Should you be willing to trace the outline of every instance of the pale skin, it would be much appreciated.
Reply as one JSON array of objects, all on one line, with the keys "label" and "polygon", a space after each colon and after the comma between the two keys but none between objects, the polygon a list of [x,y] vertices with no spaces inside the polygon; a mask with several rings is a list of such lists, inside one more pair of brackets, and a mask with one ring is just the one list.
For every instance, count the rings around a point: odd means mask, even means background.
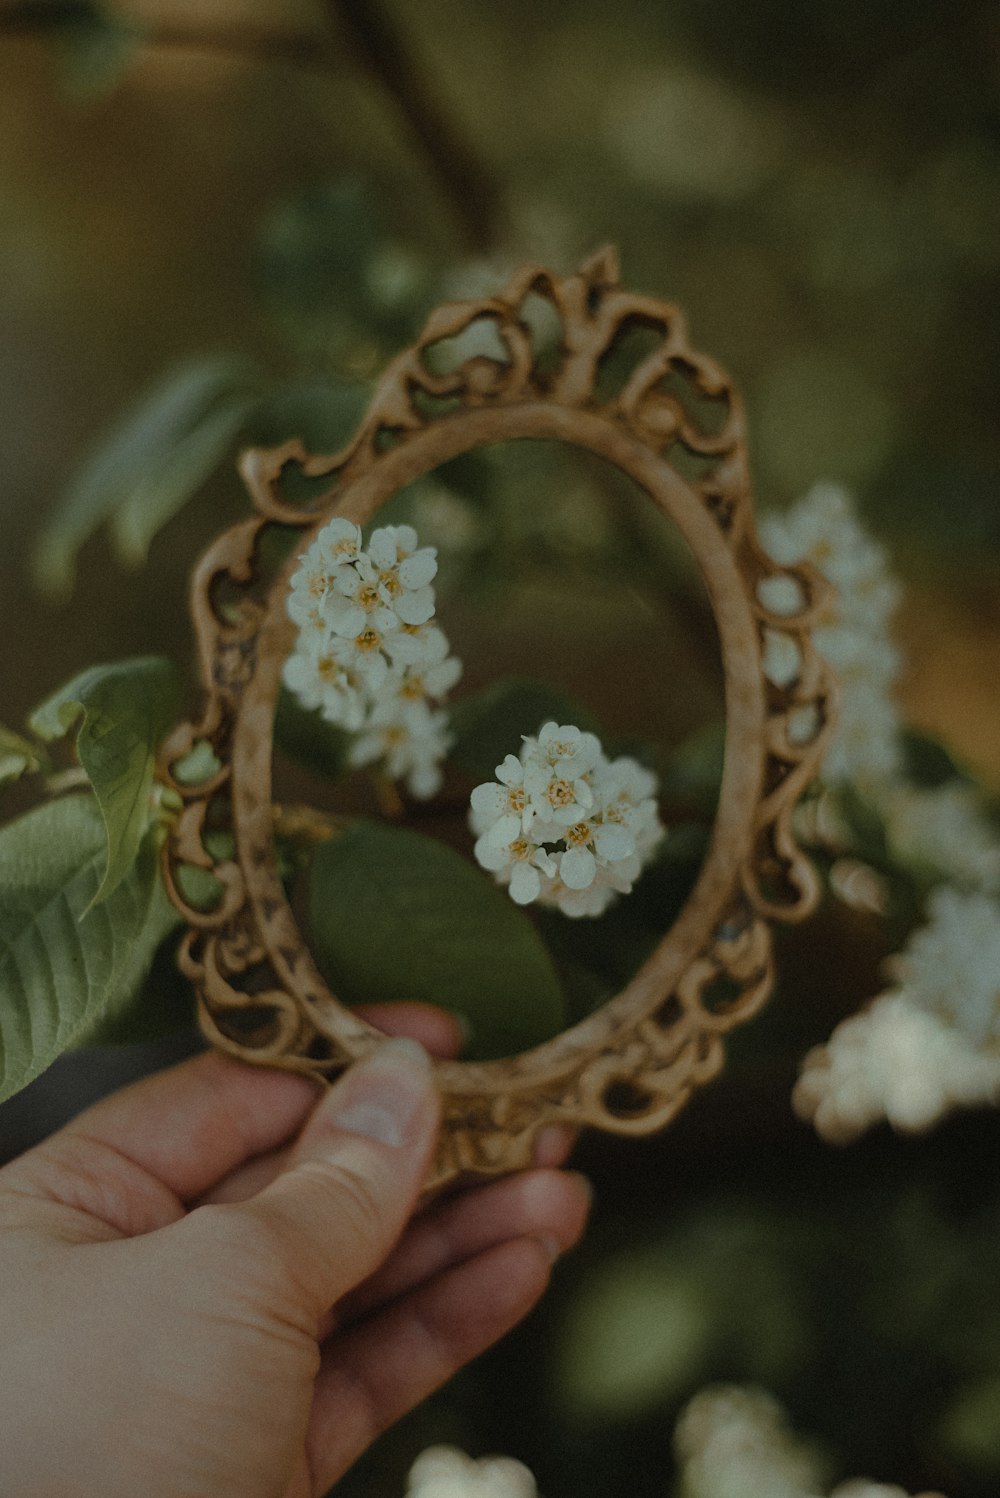
[{"label": "pale skin", "polygon": [[[395,1041],[355,1068],[321,1098],[306,1078],[246,1066],[217,1054],[204,1054],[106,1099],[0,1171],[0,1418],[4,1493],[11,1498],[286,1498],[320,1498],[377,1435],[513,1326],[540,1297],[557,1256],[583,1232],[589,1196],[582,1178],[550,1164],[419,1206],[440,1116],[427,1053],[411,1041]],[[391,1025],[445,1051],[454,1046],[440,1019],[414,1013]],[[550,1138],[541,1148],[554,1164],[565,1156],[566,1142]]]}]

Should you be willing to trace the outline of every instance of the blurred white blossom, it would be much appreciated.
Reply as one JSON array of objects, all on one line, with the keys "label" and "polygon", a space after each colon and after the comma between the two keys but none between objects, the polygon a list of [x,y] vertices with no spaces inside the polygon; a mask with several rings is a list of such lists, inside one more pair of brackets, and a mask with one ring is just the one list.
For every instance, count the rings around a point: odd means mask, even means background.
[{"label": "blurred white blossom", "polygon": [[954,1108],[1000,1102],[1000,1051],[981,1051],[961,1031],[919,1005],[907,990],[896,990],[880,995],[866,1009],[842,1022],[826,1042],[807,1053],[792,1098],[796,1112],[830,1143],[849,1143],[884,1118],[900,1131],[919,1132],[930,1128]]},{"label": "blurred white blossom", "polygon": [[951,1024],[973,1045],[1000,1042],[1000,905],[982,894],[965,894],[946,886],[933,891],[928,901],[928,922],[913,934],[901,953],[891,961],[892,975],[900,979],[916,1003]]},{"label": "blurred white blossom", "polygon": [[785,1412],[775,1398],[758,1387],[716,1386],[700,1391],[682,1413],[675,1428],[674,1447],[681,1470],[681,1498],[804,1498],[819,1498],[821,1482],[817,1459],[790,1430]]},{"label": "blurred white blossom", "polygon": [[[821,1498],[827,1487],[819,1460],[806,1442],[790,1429],[786,1413],[776,1399],[761,1388],[721,1385],[701,1390],[683,1411],[675,1428],[674,1445],[681,1471],[680,1498]],[[866,1479],[852,1479],[836,1486],[828,1498],[910,1498],[903,1488]],[[942,1494],[924,1493],[915,1498],[943,1498]]]},{"label": "blurred white blossom", "polygon": [[885,822],[887,839],[892,853],[902,864],[931,869],[959,887],[990,893],[1000,893],[1000,837],[985,823],[974,788],[956,780],[930,789],[901,783],[888,788],[880,795],[878,805]]},{"label": "blurred white blossom", "polygon": [[[838,590],[829,618],[814,630],[815,646],[835,669],[842,690],[838,722],[824,761],[823,774],[827,781],[877,785],[897,775],[901,766],[900,724],[891,695],[900,672],[900,656],[889,635],[889,624],[900,590],[889,570],[885,551],[859,522],[847,491],[833,484],[818,484],[784,515],[765,517],[761,523],[761,542],[774,560],[786,566],[809,560]],[[769,628],[765,635],[764,670],[775,685],[788,686],[800,667],[798,647],[790,635]],[[777,613],[790,613],[802,606],[782,579],[771,579],[759,590],[762,602]]]},{"label": "blurred white blossom", "polygon": [[307,710],[318,710],[327,721],[357,736],[348,755],[354,765],[377,763],[392,779],[405,779],[411,795],[422,800],[432,796],[442,783],[440,766],[450,742],[441,705],[461,673],[461,663],[450,655],[446,636],[433,621],[435,602],[432,581],[437,571],[436,548],[420,545],[412,526],[386,526],[374,530],[365,549],[359,527],[337,517],[322,528],[300,560],[290,582],[287,609],[299,632],[283,670],[284,685]]},{"label": "blurred white blossom", "polygon": [[443,1445],[429,1448],[419,1456],[408,1474],[405,1498],[537,1498],[537,1488],[533,1475],[524,1464],[511,1457],[493,1456],[475,1460],[457,1448]]},{"label": "blurred white blossom", "polygon": [[511,898],[522,905],[536,901],[555,906],[569,916],[597,916],[620,894],[627,893],[665,835],[657,810],[655,776],[627,756],[609,762],[596,736],[572,726],[547,722],[535,737],[524,737],[519,758],[510,753],[496,770],[497,780],[477,786],[471,796],[470,826],[478,835],[474,853],[479,863],[510,889]]}]

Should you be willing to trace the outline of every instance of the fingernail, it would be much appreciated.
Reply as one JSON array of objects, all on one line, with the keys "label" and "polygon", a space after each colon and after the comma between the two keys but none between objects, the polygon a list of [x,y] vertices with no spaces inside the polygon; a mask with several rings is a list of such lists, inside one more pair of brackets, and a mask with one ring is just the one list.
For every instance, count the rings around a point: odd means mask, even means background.
[{"label": "fingernail", "polygon": [[393,1038],[381,1042],[369,1057],[355,1065],[333,1089],[324,1104],[325,1119],[337,1128],[398,1149],[406,1139],[413,1120],[426,1104],[431,1068],[429,1055],[417,1042],[407,1038]]}]

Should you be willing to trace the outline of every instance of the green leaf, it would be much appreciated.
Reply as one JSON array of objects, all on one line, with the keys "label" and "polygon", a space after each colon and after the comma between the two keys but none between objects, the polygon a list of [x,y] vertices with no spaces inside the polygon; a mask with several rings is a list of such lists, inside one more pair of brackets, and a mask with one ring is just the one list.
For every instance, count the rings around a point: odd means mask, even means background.
[{"label": "green leaf", "polygon": [[523,736],[536,734],[544,722],[554,720],[560,724],[572,724],[584,731],[601,733],[593,715],[561,690],[530,678],[507,679],[457,702],[451,710],[449,724],[454,740],[448,759],[482,780],[492,780],[497,766],[508,753],[518,754]]},{"label": "green leaf", "polygon": [[40,770],[48,760],[38,745],[0,724],[0,785],[8,784],[17,780],[24,774]]},{"label": "green leaf", "polygon": [[70,732],[82,717],[76,741],[78,757],[94,788],[106,828],[106,856],[104,873],[94,897],[97,904],[106,899],[129,872],[149,822],[151,789],[156,748],[177,714],[178,688],[173,665],[162,657],[147,657],[91,668],[74,678],[39,707],[29,720],[32,730],[45,740],[57,739]]},{"label": "green leaf", "polygon": [[446,846],[412,831],[361,821],[317,850],[313,863],[310,896],[311,926],[317,959],[340,998],[349,1003],[413,1000],[436,1004],[462,1017],[470,1035],[467,1053],[477,1059],[515,1054],[558,1034],[565,1022],[562,994],[551,960],[529,919],[490,878]]},{"label": "green leaf", "polygon": [[261,445],[275,445],[298,437],[308,450],[314,452],[334,452],[346,444],[355,431],[371,399],[371,387],[355,382],[330,382],[289,383],[273,391],[260,403],[252,423],[253,441]]},{"label": "green leaf", "polygon": [[913,729],[906,728],[901,732],[906,776],[921,788],[933,789],[957,779],[968,781],[969,777],[956,762],[945,745],[930,736]]},{"label": "green leaf", "polygon": [[79,795],[45,803],[0,831],[0,1101],[27,1084],[103,1017],[124,1006],[135,993],[161,940],[179,919],[164,894],[153,839],[147,836],[125,877],[102,904],[94,905],[106,861],[106,835],[99,810],[92,797]]},{"label": "green leaf", "polygon": [[681,743],[667,761],[663,778],[663,792],[667,797],[696,812],[712,816],[716,810],[723,772],[725,753],[725,724],[711,723],[697,730]]},{"label": "green leaf", "polygon": [[149,971],[131,997],[112,1009],[80,1038],[78,1044],[90,1046],[124,1046],[159,1040],[183,1031],[194,1031],[197,1021],[197,1000],[192,984],[177,968],[179,933],[175,933],[161,942],[155,951]]},{"label": "green leaf", "polygon": [[866,861],[878,868],[884,868],[892,864],[887,842],[884,818],[878,808],[851,784],[846,783],[837,787],[835,794],[837,810],[847,829],[855,852]]},{"label": "green leaf", "polygon": [[[127,503],[136,488],[153,495],[163,514],[168,494],[176,495],[184,463],[175,457],[175,449],[186,442],[220,401],[227,406],[237,398],[247,399],[257,374],[249,363],[231,356],[193,362],[174,371],[148,392],[128,414],[112,426],[71,483],[39,538],[32,561],[36,580],[46,592],[65,598],[72,590],[77,551],[93,532]],[[145,528],[135,516],[127,528],[136,545]],[[193,473],[193,449],[188,449],[187,473]],[[168,475],[159,483],[157,475]]]},{"label": "green leaf", "polygon": [[75,8],[61,28],[58,51],[62,81],[68,96],[78,100],[92,100],[104,97],[113,91],[149,34],[147,28],[112,12],[100,5],[87,3]]},{"label": "green leaf", "polygon": [[697,1267],[671,1262],[661,1241],[604,1257],[589,1273],[568,1308],[555,1345],[554,1368],[557,1393],[565,1412],[578,1419],[626,1420],[669,1405],[696,1384],[708,1364],[717,1329],[712,1302],[698,1278]]},{"label": "green leaf", "polygon": [[123,562],[132,566],[140,566],[145,562],[152,539],[200,488],[222,461],[257,404],[256,395],[243,393],[224,400],[204,414],[191,430],[177,441],[158,466],[149,468],[138,480],[112,518],[112,539]]},{"label": "green leaf", "polygon": [[275,748],[283,752],[311,771],[327,780],[339,780],[347,770],[347,754],[352,739],[349,734],[324,720],[319,713],[303,708],[289,691],[282,688],[278,698],[273,733]]}]

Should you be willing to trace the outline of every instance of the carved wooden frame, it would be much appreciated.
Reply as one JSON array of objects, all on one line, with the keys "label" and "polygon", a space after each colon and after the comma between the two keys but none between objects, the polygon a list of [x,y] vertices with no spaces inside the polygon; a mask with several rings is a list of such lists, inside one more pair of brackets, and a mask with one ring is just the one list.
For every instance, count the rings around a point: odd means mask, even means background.
[{"label": "carved wooden frame", "polygon": [[[216,539],[193,573],[192,600],[206,701],[202,718],[177,728],[163,748],[160,774],[185,803],[163,850],[168,890],[189,924],[179,960],[198,991],[202,1029],[214,1044],[249,1061],[331,1077],[379,1043],[380,1035],[334,997],[320,975],[287,902],[276,868],[271,799],[271,746],[274,706],[293,631],[283,606],[295,557],[269,579],[260,541],[274,525],[303,530],[299,553],[334,513],[364,524],[395,491],[454,456],[484,444],[515,438],[554,438],[587,449],[623,469],[677,525],[698,562],[717,621],[723,661],[727,718],[725,767],[711,844],[695,888],[656,950],[621,993],[578,1025],[526,1053],[489,1063],[436,1062],[445,1109],[436,1179],[465,1170],[496,1172],[529,1164],[534,1136],[544,1124],[590,1125],[634,1136],[662,1127],[722,1064],[722,1035],[761,1007],[772,983],[771,919],[801,919],[819,896],[815,872],[796,844],[791,820],[797,800],[815,772],[833,720],[834,684],[808,633],[829,603],[830,587],[810,566],[781,567],[763,553],[753,526],[741,400],[724,371],[691,349],[677,308],[621,289],[615,252],[605,249],[566,279],[538,266],[525,267],[498,296],[440,306],[415,344],[389,365],[352,442],[333,456],[310,456],[298,441],[245,454],[240,466],[258,513]],[[660,341],[607,400],[597,394],[599,377],[619,338],[636,326],[654,330]],[[504,356],[476,354],[443,373],[427,351],[482,321],[494,324]],[[530,296],[546,298],[562,329],[557,366],[542,372],[524,304]],[[796,680],[779,688],[763,674],[763,647],[768,630],[792,636],[800,654]],[[222,895],[210,912],[184,898],[179,864],[212,871]],[[318,500],[294,503],[278,487],[289,464],[330,482]],[[775,576],[795,579],[801,606],[793,615],[770,612],[760,584]],[[195,785],[176,767],[203,740],[212,745],[221,767]],[[205,846],[206,827],[221,819],[236,839],[232,856],[214,856]],[[680,454],[705,460],[700,478],[685,478],[674,463]],[[703,421],[706,400],[722,421]]]}]

